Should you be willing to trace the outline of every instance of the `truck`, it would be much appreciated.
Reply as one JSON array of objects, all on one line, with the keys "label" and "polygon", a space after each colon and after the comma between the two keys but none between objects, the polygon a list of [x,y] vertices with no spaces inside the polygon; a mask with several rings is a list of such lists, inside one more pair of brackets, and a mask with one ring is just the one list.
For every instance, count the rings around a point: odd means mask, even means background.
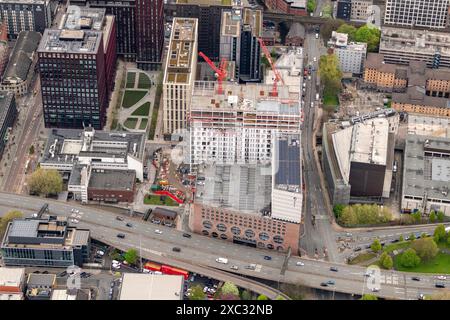
[{"label": "truck", "polygon": [[228,260],[229,259],[220,257],[216,259],[216,261],[217,263],[228,264]]}]

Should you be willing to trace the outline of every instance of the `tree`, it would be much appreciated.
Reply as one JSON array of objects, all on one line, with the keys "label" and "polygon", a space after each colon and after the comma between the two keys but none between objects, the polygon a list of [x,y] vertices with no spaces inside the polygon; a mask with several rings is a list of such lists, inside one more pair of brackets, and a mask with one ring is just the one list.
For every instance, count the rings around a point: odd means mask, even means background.
[{"label": "tree", "polygon": [[379,240],[380,239],[375,239],[372,244],[371,246],[371,250],[376,253],[380,251],[382,248],[382,246]]},{"label": "tree", "polygon": [[378,297],[374,295],[370,294],[365,294],[359,299],[362,300],[378,300]]},{"label": "tree", "polygon": [[439,222],[443,222],[444,220],[445,215],[444,214],[442,211],[438,211],[437,214],[437,219]]},{"label": "tree", "polygon": [[39,168],[30,176],[28,184],[30,192],[33,193],[48,195],[51,194],[56,194],[62,191],[63,182],[61,176],[57,170],[51,169],[45,169]]},{"label": "tree", "polygon": [[447,238],[447,245],[449,245],[450,247],[450,235],[448,235]]},{"label": "tree", "polygon": [[333,11],[333,9],[331,5],[327,4],[325,4],[322,8],[323,19],[324,18],[331,18]]},{"label": "tree", "polygon": [[354,26],[346,24],[342,24],[336,31],[339,33],[343,33],[348,35],[348,40],[350,41],[354,41],[355,35],[355,34],[357,30]]},{"label": "tree", "polygon": [[252,296],[251,292],[247,290],[243,290],[241,294],[241,300],[252,300]]},{"label": "tree", "polygon": [[227,294],[223,294],[223,293],[219,295],[219,299],[222,300],[239,300],[239,295],[235,295],[230,293]]},{"label": "tree", "polygon": [[29,149],[29,153],[30,155],[34,154],[35,150],[34,145],[31,145]]},{"label": "tree", "polygon": [[124,259],[125,257],[125,261],[126,261],[130,264],[134,264],[136,263],[138,258],[138,254],[136,250],[134,249],[129,249],[125,254]]},{"label": "tree", "polygon": [[326,44],[331,37],[332,31],[337,30],[341,25],[345,23],[345,21],[340,19],[329,19],[321,26],[320,31],[321,37],[324,41]]},{"label": "tree", "polygon": [[435,211],[431,211],[429,218],[430,223],[434,223],[435,222],[437,217],[436,218],[436,214]]},{"label": "tree", "polygon": [[322,83],[324,84],[325,90],[335,91],[336,94],[340,91],[341,87],[342,72],[341,72],[339,64],[339,60],[336,54],[327,54],[320,57],[319,64],[319,73]]},{"label": "tree", "polygon": [[400,258],[400,264],[404,267],[409,268],[413,268],[419,265],[421,261],[420,257],[417,255],[415,250],[411,248],[410,248],[403,252],[403,253]]},{"label": "tree", "polygon": [[310,13],[314,12],[316,8],[317,5],[315,0],[308,0],[307,3],[307,11]]},{"label": "tree", "polygon": [[222,287],[221,289],[221,293],[222,295],[231,294],[238,296],[239,296],[239,290],[235,284],[231,282],[225,282]]},{"label": "tree", "polygon": [[399,242],[403,242],[404,240],[404,239],[403,235],[400,235],[399,240]]},{"label": "tree", "polygon": [[435,257],[439,251],[437,246],[433,238],[429,237],[430,238],[423,238],[412,241],[411,248],[415,250],[417,254],[421,259],[423,261],[428,261]]},{"label": "tree", "polygon": [[336,204],[335,206],[334,204],[333,211],[334,213],[336,218],[338,219],[340,218],[345,207],[345,205],[340,204]]},{"label": "tree", "polygon": [[372,27],[367,26],[369,25],[365,25],[357,29],[354,36],[354,40],[357,42],[362,42],[367,43],[367,50],[370,52],[377,52],[380,40],[381,33],[379,29]]},{"label": "tree", "polygon": [[391,257],[387,252],[383,252],[381,256],[379,261],[382,268],[387,269],[391,269],[393,266],[393,261]]},{"label": "tree", "polygon": [[416,223],[420,223],[422,215],[420,211],[416,211],[415,213],[411,214],[411,215]]},{"label": "tree", "polygon": [[445,226],[442,224],[441,224],[437,226],[434,232],[434,239],[436,243],[440,242],[441,241],[445,241],[446,235]]},{"label": "tree", "polygon": [[279,295],[274,299],[277,300],[287,300],[284,298],[280,295]]},{"label": "tree", "polygon": [[409,237],[408,236],[408,240],[412,240],[411,241],[416,239],[415,235],[413,234],[415,233],[411,233]]},{"label": "tree", "polygon": [[266,296],[262,294],[260,294],[257,298],[257,300],[268,300],[270,299]]},{"label": "tree", "polygon": [[15,219],[24,217],[23,216],[23,214],[21,211],[13,210],[7,213],[2,217],[0,219],[0,239],[2,239],[9,223]]},{"label": "tree", "polygon": [[205,300],[206,296],[206,295],[203,291],[202,287],[199,285],[195,285],[197,286],[192,287],[191,292],[190,290],[189,300]]}]

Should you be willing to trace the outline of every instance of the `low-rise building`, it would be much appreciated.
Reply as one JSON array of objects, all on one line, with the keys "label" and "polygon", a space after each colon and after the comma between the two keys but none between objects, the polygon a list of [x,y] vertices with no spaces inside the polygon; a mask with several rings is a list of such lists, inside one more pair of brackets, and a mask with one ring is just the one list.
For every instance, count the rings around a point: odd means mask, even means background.
[{"label": "low-rise building", "polygon": [[289,14],[297,15],[300,16],[304,16],[308,15],[307,10],[307,0],[264,0],[265,5],[271,10],[278,12]]},{"label": "low-rise building", "polygon": [[180,275],[159,275],[151,274],[129,273],[122,273],[122,279],[118,297],[119,300],[183,300],[184,291],[184,278]]},{"label": "low-rise building", "polygon": [[333,31],[332,36],[327,45],[332,49],[339,59],[340,69],[343,73],[349,73],[358,75],[363,73],[365,58],[366,60],[367,44],[365,43],[354,43],[352,42],[348,43],[348,35],[346,34],[340,33]]},{"label": "low-rise building", "polygon": [[431,116],[425,115],[407,114],[407,133],[414,135],[420,135],[437,137],[450,138],[450,118]]},{"label": "low-rise building", "polygon": [[305,37],[305,29],[303,25],[297,22],[294,22],[291,26],[287,35],[286,36],[285,41],[285,45],[288,46],[303,46],[304,41]]},{"label": "low-rise building", "polygon": [[92,201],[119,202],[133,203],[136,184],[136,172],[133,170],[112,170],[96,169],[91,172],[89,182],[87,189],[88,195],[88,199]]},{"label": "low-rise building", "polygon": [[26,296],[28,300],[50,300],[53,288],[56,286],[56,274],[40,274],[30,273],[28,276],[27,283]]},{"label": "low-rise building", "polygon": [[54,291],[53,289],[51,296],[51,300],[72,300],[70,301],[77,300],[90,300],[91,298],[91,294],[90,290],[82,289],[55,289]]},{"label": "low-rise building", "polygon": [[0,156],[2,155],[5,147],[9,138],[9,135],[17,117],[17,110],[15,96],[12,92],[0,91]]},{"label": "low-rise building", "polygon": [[23,300],[23,295],[25,287],[25,268],[18,268],[0,267],[0,300]]}]

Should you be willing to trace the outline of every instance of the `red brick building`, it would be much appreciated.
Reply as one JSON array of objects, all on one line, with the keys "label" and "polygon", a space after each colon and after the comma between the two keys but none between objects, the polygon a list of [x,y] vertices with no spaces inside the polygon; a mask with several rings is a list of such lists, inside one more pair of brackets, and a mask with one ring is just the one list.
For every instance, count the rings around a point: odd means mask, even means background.
[{"label": "red brick building", "polygon": [[296,15],[305,16],[307,15],[306,5],[307,1],[283,0],[264,0],[265,3],[268,8],[273,11],[279,12]]},{"label": "red brick building", "polygon": [[126,202],[130,203],[134,201],[136,174],[135,170],[105,170],[102,169],[98,170],[92,170],[87,191],[89,200],[92,201],[119,202]]}]

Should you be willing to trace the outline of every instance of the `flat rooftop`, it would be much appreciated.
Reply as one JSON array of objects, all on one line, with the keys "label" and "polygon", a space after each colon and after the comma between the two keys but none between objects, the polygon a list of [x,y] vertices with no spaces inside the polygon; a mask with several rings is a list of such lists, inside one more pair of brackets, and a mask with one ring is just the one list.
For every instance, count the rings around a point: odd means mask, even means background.
[{"label": "flat rooftop", "polygon": [[159,275],[149,274],[127,273],[122,273],[122,282],[119,295],[119,300],[182,300],[183,296],[183,288],[184,280],[183,276],[173,275]]},{"label": "flat rooftop", "polygon": [[392,94],[392,103],[398,103],[415,105],[436,107],[437,108],[450,108],[450,101],[448,98],[428,96],[426,93],[425,88],[421,86],[411,86],[407,88],[406,92],[402,93],[397,92]]},{"label": "flat rooftop", "polygon": [[136,177],[136,172],[133,170],[93,170],[91,174],[88,187],[91,188],[105,190],[132,191]]},{"label": "flat rooftop", "polygon": [[301,144],[299,133],[294,135],[283,135],[276,138],[276,158],[274,166],[275,166],[274,184],[275,188],[282,190],[298,193],[301,193]]},{"label": "flat rooftop", "polygon": [[186,84],[190,83],[192,77],[197,76],[191,74],[192,63],[196,63],[197,52],[193,52],[197,49],[196,41],[197,43],[197,30],[198,20],[194,18],[174,18],[173,21],[165,72],[164,83],[169,83]]},{"label": "flat rooftop", "polygon": [[428,136],[450,138],[450,120],[449,118],[433,116],[425,116],[410,114],[408,114],[408,125],[407,130],[408,134],[420,135],[424,135]]},{"label": "flat rooftop", "polygon": [[[301,91],[303,83],[303,49],[300,47],[290,50],[280,56],[275,63],[275,65],[281,75],[284,85],[288,86],[289,90],[289,96],[294,99],[301,99]],[[270,67],[266,72],[266,76],[264,78],[264,82],[267,84],[273,85],[275,77],[274,73]],[[278,87],[282,84],[279,82]]]},{"label": "flat rooftop", "polygon": [[96,54],[102,39],[102,31],[91,30],[45,29],[45,30],[38,48],[38,52],[45,53],[64,53],[87,54]]},{"label": "flat rooftop", "polygon": [[23,268],[19,268],[1,267],[0,270],[0,287],[19,287],[25,279],[25,269]]}]

